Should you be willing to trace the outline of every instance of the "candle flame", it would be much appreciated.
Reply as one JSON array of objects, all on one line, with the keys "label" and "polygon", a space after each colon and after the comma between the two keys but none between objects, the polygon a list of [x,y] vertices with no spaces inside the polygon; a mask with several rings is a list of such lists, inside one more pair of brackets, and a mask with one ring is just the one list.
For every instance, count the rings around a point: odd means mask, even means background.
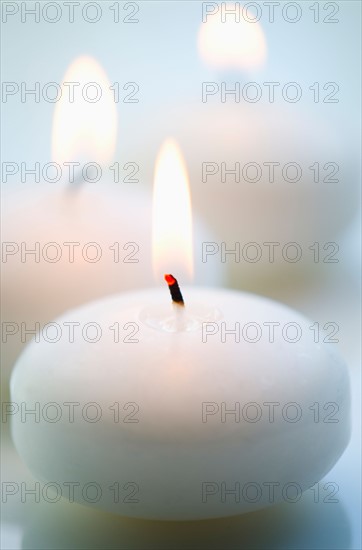
[{"label": "candle flame", "polygon": [[207,21],[201,24],[198,36],[198,47],[200,56],[206,64],[218,69],[231,69],[242,70],[261,67],[265,63],[267,51],[265,36],[261,26],[258,21],[252,22],[255,17],[250,11],[240,6],[239,20],[236,20],[236,14],[231,13],[227,14],[227,11],[235,10],[235,5],[231,4],[227,4],[221,9],[225,9],[225,18],[222,22],[221,13],[218,11],[208,17]]},{"label": "candle flame", "polygon": [[162,279],[164,273],[174,273],[181,281],[192,278],[193,270],[192,223],[191,205],[188,176],[182,154],[175,141],[168,139],[163,144],[156,159],[153,198],[153,229],[152,240],[154,273],[157,281]]},{"label": "candle flame", "polygon": [[55,108],[53,123],[52,142],[52,159],[61,165],[65,162],[96,162],[102,166],[113,159],[115,149],[117,132],[117,112],[112,91],[110,89],[110,83],[105,72],[95,59],[87,56],[80,56],[74,60],[67,70],[63,80],[62,95]]}]

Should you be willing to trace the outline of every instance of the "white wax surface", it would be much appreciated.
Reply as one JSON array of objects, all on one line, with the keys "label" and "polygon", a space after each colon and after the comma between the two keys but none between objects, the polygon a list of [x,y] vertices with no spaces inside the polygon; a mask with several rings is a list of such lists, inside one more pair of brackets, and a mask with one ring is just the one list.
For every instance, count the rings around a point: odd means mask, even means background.
[{"label": "white wax surface", "polygon": [[[4,201],[6,208],[3,223],[5,242],[16,242],[19,246],[19,252],[13,255],[9,254],[3,266],[7,316],[21,312],[36,313],[40,319],[54,317],[69,308],[121,288],[127,289],[144,284],[147,277],[151,277],[150,250],[143,250],[150,220],[150,202],[147,194],[121,184],[100,181],[94,184],[87,182],[72,185],[53,184],[42,182],[38,184],[10,184],[4,188]],[[133,256],[139,263],[131,263],[122,261],[132,249],[123,250],[123,245],[129,242],[136,242],[140,248]],[[20,252],[20,246],[23,242],[27,250],[34,250],[36,241],[40,244],[40,261],[35,261],[35,256],[30,253],[23,259]],[[57,253],[55,247],[49,247],[48,252],[43,248],[49,243],[55,243],[61,247],[61,256],[58,261],[50,262]],[[89,243],[96,243],[101,248],[99,261],[92,261],[97,255],[97,248],[89,246],[88,253],[83,247]],[[115,242],[119,242],[119,261],[115,262],[115,252],[109,249]],[[70,260],[69,246],[63,244],[72,243],[81,243],[74,247],[74,260]]]},{"label": "white wax surface", "polygon": [[[43,181],[38,184],[20,183],[3,186],[3,203],[6,207],[2,223],[4,243],[14,243],[18,248],[18,253],[5,257],[4,248],[2,270],[3,320],[9,323],[15,323],[18,328],[16,334],[10,335],[4,343],[2,359],[2,376],[5,384],[16,357],[29,339],[21,335],[21,323],[25,323],[27,329],[34,329],[36,323],[44,324],[68,309],[113,292],[147,285],[152,276],[150,248],[146,246],[147,228],[150,206],[147,195],[117,184],[99,181],[93,184],[86,182],[73,188],[59,183],[51,184]],[[139,263],[124,263],[125,256],[135,250],[132,245],[125,251],[122,246],[133,241],[139,246],[139,251],[133,256]],[[39,242],[40,259],[31,254],[22,257],[21,246],[30,251],[34,249]],[[79,243],[74,249],[74,261],[70,260],[69,249],[64,243]],[[58,253],[56,246],[45,247],[51,242],[59,247],[61,254],[58,262],[48,261]],[[115,261],[114,251],[109,248],[119,242],[119,262]],[[100,253],[99,262],[87,261],[95,257]],[[97,244],[97,249],[93,246],[86,248],[92,242]],[[13,245],[9,244],[7,250],[11,251]]]},{"label": "white wax surface", "polygon": [[[203,343],[201,328],[172,332],[148,325],[149,311],[162,320],[173,311],[164,288],[115,296],[69,312],[56,321],[63,328],[65,322],[87,323],[96,322],[102,329],[102,336],[96,344],[87,342],[75,331],[75,342],[69,343],[65,335],[56,343],[32,342],[19,359],[11,380],[11,400],[20,406],[23,402],[30,409],[39,403],[41,420],[37,423],[33,414],[22,418],[20,412],[13,415],[13,436],[17,449],[30,468],[40,479],[57,483],[76,482],[82,487],[91,482],[97,482],[101,488],[102,496],[94,505],[122,515],[159,519],[198,519],[232,515],[268,506],[270,502],[268,487],[274,482],[278,484],[272,503],[282,500],[282,488],[294,483],[304,491],[325,475],[341,455],[349,439],[349,383],[345,365],[334,353],[331,345],[314,343],[309,321],[296,312],[282,305],[260,297],[241,293],[203,289],[184,289],[186,324],[202,310],[221,327],[232,330],[239,321],[241,329],[249,322],[259,323],[263,334],[257,343],[246,342],[253,333],[237,342],[231,334],[222,343],[220,332]],[[255,490],[237,500],[233,494],[222,499],[221,487],[224,482],[227,489],[252,483],[261,485],[262,493],[254,503]],[[239,421],[231,414],[227,414],[222,423],[221,407],[231,410],[239,403],[240,409],[252,402],[260,407],[261,417],[256,423],[248,420],[256,415],[255,405]],[[301,331],[301,340],[292,344],[281,337],[281,329],[287,323],[297,323]],[[96,402],[102,417],[96,422],[87,421],[82,415],[84,404]],[[122,341],[131,331],[127,323],[136,323],[139,329],[133,337],[138,339],[138,343],[126,343]],[[202,420],[202,405],[210,402],[220,411]],[[202,501],[203,482],[214,484],[215,493]],[[120,502],[114,502],[114,493],[108,488],[117,482],[123,487]],[[269,341],[266,323],[278,322],[273,343]],[[119,322],[121,341],[115,344],[113,331],[108,328]],[[136,486],[138,503],[125,502],[124,498]],[[67,402],[76,402],[74,421],[70,423]],[[273,422],[265,403],[277,403]],[[115,423],[113,405],[119,403],[120,421]],[[336,422],[326,422],[327,414],[334,410]],[[299,421],[289,421],[296,413],[296,405],[301,413]],[[312,409],[318,406],[319,414],[317,421]],[[323,409],[327,403],[334,403],[334,409]],[[43,408],[47,403],[58,403],[57,413],[54,405]],[[59,420],[53,423],[48,420],[58,414]],[[89,418],[95,414],[94,406],[89,411]],[[288,409],[282,409],[289,403],[295,403]],[[85,503],[76,493],[75,499]],[[294,334],[291,328],[288,339]]]}]

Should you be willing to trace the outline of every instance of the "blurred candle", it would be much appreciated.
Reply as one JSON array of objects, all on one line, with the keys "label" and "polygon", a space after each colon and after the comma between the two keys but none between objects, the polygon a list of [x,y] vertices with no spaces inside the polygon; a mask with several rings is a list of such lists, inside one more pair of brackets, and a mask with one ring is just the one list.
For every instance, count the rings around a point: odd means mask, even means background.
[{"label": "blurred candle", "polygon": [[[352,150],[341,139],[337,128],[324,116],[316,116],[313,108],[303,107],[299,101],[295,103],[279,99],[284,82],[279,73],[273,78],[261,78],[264,69],[274,64],[267,50],[266,36],[254,10],[232,4],[225,4],[220,11],[216,6],[205,22],[201,23],[198,35],[198,50],[202,61],[213,70],[218,89],[215,102],[211,95],[191,120],[196,125],[192,130],[196,142],[201,144],[196,153],[185,149],[197,183],[192,189],[196,207],[213,226],[227,250],[241,250],[233,257],[231,253],[227,258],[233,284],[243,275],[244,279],[280,278],[284,271],[289,272],[295,256],[303,255],[294,266],[294,274],[315,265],[316,253],[308,247],[322,248],[327,243],[336,239],[356,211],[357,188]],[[254,81],[262,90],[262,98],[254,102],[245,101],[243,86],[252,80],[250,96],[255,94]],[[233,103],[232,93],[222,98],[222,85],[227,91],[235,88],[240,83],[239,103]],[[278,81],[273,91],[275,100],[269,99],[269,89],[264,80]],[[290,259],[283,252],[283,246],[288,243],[296,243]],[[249,256],[242,251],[248,243],[257,243]],[[273,254],[265,243],[275,243]],[[323,256],[333,252],[333,246],[328,248]],[[297,86],[305,79],[301,73]],[[215,216],[215,203],[219,212]]]},{"label": "blurred candle", "polygon": [[[268,52],[267,41],[262,25],[245,8],[239,22],[235,22],[236,4],[223,4],[225,13],[230,8],[230,13],[222,20],[223,9],[214,5],[215,15],[208,15],[195,38],[202,63],[211,71],[197,84],[198,96],[165,110],[164,122],[154,122],[156,143],[159,139],[156,127],[171,129],[183,148],[189,169],[194,208],[216,233],[215,252],[206,259],[211,268],[224,261],[231,285],[251,289],[266,288],[290,277],[303,279],[318,262],[323,264],[338,248],[338,238],[357,210],[358,199],[357,154],[347,139],[342,139],[340,129],[331,115],[339,106],[313,102],[313,91],[304,88],[301,101],[289,102],[282,98],[282,89],[285,82],[279,73],[271,75],[271,67],[279,66],[272,57],[273,51]],[[281,82],[273,89],[267,86],[269,81]],[[142,146],[144,152],[148,149],[145,137]],[[250,87],[246,93],[243,87],[249,83]],[[273,90],[274,102],[268,99]],[[253,101],[260,91],[261,99]],[[305,75],[301,75],[301,86],[305,80]],[[277,28],[270,24],[270,33]]]},{"label": "blurred candle", "polygon": [[[55,108],[52,143],[53,160],[67,175],[74,170],[74,179],[64,178],[57,182],[42,181],[35,183],[10,182],[3,188],[3,200],[6,207],[3,218],[3,317],[4,321],[3,380],[7,380],[10,369],[23,346],[31,337],[31,333],[64,311],[88,301],[117,291],[148,286],[152,280],[151,242],[151,197],[146,188],[139,183],[116,183],[109,165],[113,161],[117,135],[117,112],[108,79],[100,65],[91,58],[82,56],[74,61],[64,76],[64,83],[80,82],[74,90],[74,102],[71,95],[64,94]],[[196,221],[195,246],[198,256],[196,273],[198,281],[208,284],[217,284],[221,277],[221,269],[208,270],[201,257],[202,242],[211,238],[204,226]],[[85,101],[80,92],[89,83],[96,83],[102,90],[101,99],[94,103]],[[90,162],[88,170],[81,169]]]}]

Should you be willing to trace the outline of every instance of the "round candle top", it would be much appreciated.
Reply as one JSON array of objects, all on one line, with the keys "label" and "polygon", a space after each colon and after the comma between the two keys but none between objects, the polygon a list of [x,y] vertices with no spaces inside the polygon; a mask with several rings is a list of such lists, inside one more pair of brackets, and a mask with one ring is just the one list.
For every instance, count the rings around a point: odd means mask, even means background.
[{"label": "round candle top", "polygon": [[[163,288],[110,297],[69,312],[55,321],[49,332],[30,344],[18,361],[11,380],[12,403],[8,411],[13,421],[13,435],[17,449],[35,475],[45,481],[68,487],[67,482],[77,482],[74,500],[124,515],[158,519],[197,519],[233,515],[263,507],[284,499],[286,485],[302,492],[324,476],[339,458],[349,440],[349,386],[347,370],[330,345],[315,342],[310,321],[291,309],[262,297],[229,291],[184,288],[185,308],[171,303]],[[87,498],[82,490],[91,483],[98,496]],[[35,409],[35,414],[27,414],[26,409]],[[121,490],[116,499],[115,487]],[[275,489],[271,499],[270,486]]]}]

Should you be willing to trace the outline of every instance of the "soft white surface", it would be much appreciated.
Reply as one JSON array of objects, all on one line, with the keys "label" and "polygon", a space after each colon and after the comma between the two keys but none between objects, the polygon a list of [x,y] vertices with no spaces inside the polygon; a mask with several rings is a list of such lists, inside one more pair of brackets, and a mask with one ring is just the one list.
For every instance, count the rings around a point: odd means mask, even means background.
[{"label": "soft white surface", "polygon": [[[352,435],[350,443],[339,461],[321,482],[333,482],[339,485],[338,503],[314,503],[312,494],[308,490],[304,495],[310,494],[308,499],[295,504],[287,504],[232,518],[199,522],[170,523],[125,519],[64,501],[55,504],[22,504],[17,496],[3,504],[2,527],[2,544],[4,548],[15,549],[53,548],[58,549],[117,549],[121,546],[137,550],[141,547],[147,550],[193,548],[217,550],[221,547],[232,550],[250,548],[261,549],[342,549],[361,550],[360,518],[361,514],[360,480],[361,472],[360,454],[361,436],[360,415],[361,411],[360,392],[360,348],[359,344],[360,324],[356,306],[359,302],[359,288],[358,265],[353,270],[335,279],[331,277],[297,288],[289,286],[278,291],[278,297],[315,319],[337,319],[343,326],[340,350],[348,360],[352,393]],[[2,450],[2,481],[35,481],[17,454],[10,440],[6,436]]]},{"label": "soft white surface", "polygon": [[[199,303],[219,313],[218,328],[222,322],[228,330],[254,322],[263,330],[258,342],[248,342],[242,335],[239,343],[233,334],[223,341],[219,334],[211,336],[203,343],[201,325],[192,330],[173,332],[151,327],[142,320],[144,309],[154,307],[157,316],[178,315],[179,311],[173,312],[164,288],[115,296],[64,314],[57,322],[62,328],[67,323],[79,323],[81,328],[96,319],[103,335],[98,342],[88,342],[79,335],[72,343],[65,335],[57,342],[32,342],[18,361],[11,379],[11,400],[19,405],[25,402],[30,410],[39,402],[41,410],[48,403],[56,403],[62,412],[58,422],[48,422],[41,414],[39,423],[31,416],[23,420],[21,414],[14,414],[13,437],[19,453],[39,479],[61,483],[76,480],[83,485],[95,479],[103,489],[98,507],[124,515],[154,519],[188,520],[233,515],[269,505],[269,494],[265,486],[260,497],[251,503],[248,497],[220,499],[220,493],[201,501],[202,483],[225,483],[227,488],[255,483],[277,482],[283,488],[293,481],[305,490],[326,474],[340,456],[349,439],[349,381],[344,363],[334,354],[333,345],[314,343],[309,321],[296,312],[280,304],[254,295],[223,290],[191,289],[187,287],[183,291],[187,307],[180,313],[192,319]],[[215,414],[202,421],[202,404],[206,402],[231,410],[237,403],[241,410],[249,403],[257,403],[261,418],[256,422]],[[121,479],[123,484],[133,481],[139,486],[139,504],[114,503],[108,487]],[[77,412],[73,423],[69,421],[65,402],[80,403],[80,411],[86,403],[96,402],[103,415],[97,423],[89,423]],[[265,322],[278,322],[282,327],[295,322],[300,328],[300,341],[290,343],[282,336],[281,328],[275,329],[275,340],[270,341]],[[123,327],[135,322],[139,330],[136,343],[114,342],[114,333],[108,329],[117,321]],[[131,413],[139,406],[138,423],[116,422],[110,409],[116,401],[122,409],[131,401],[138,405],[125,407]],[[289,422],[281,412],[288,403],[297,403],[301,416],[297,422]],[[339,409],[332,424],[323,419],[330,410],[328,403],[336,403]],[[264,403],[278,403],[273,422]],[[310,408],[316,403],[322,412],[317,423]],[[281,490],[276,490],[275,503],[283,499]],[[256,413],[253,405],[247,416],[253,419]],[[287,414],[293,419],[296,410],[292,407]]]}]

